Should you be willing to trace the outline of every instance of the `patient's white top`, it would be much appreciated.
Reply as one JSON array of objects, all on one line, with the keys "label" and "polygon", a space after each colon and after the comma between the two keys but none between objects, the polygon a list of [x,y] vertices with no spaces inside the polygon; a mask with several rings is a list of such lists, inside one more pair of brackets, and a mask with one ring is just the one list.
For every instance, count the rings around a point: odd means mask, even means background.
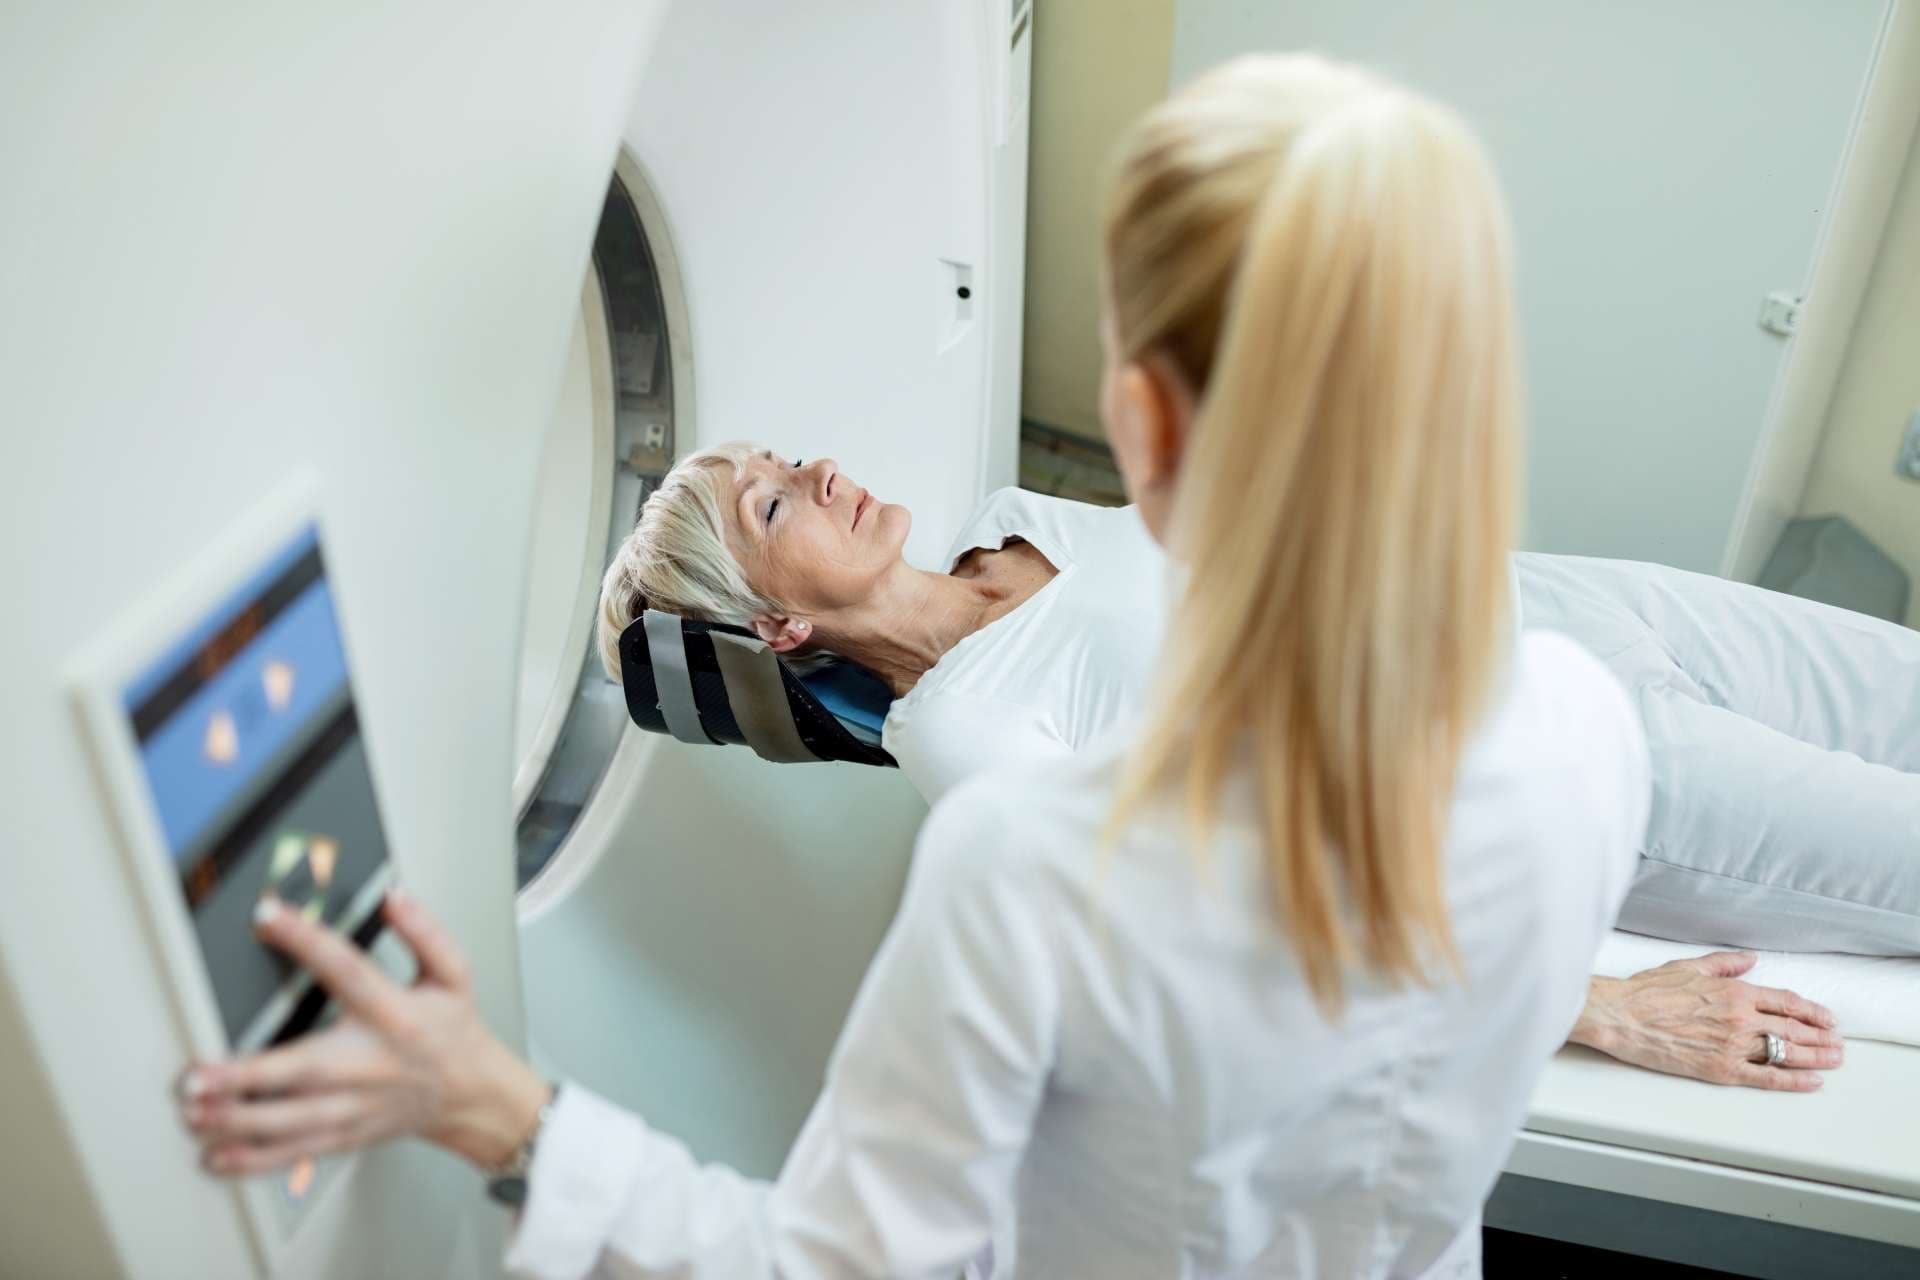
[{"label": "patient's white top", "polygon": [[959,533],[941,569],[948,572],[974,548],[998,549],[1011,539],[1023,539],[1042,553],[1058,572],[1052,580],[1023,604],[956,644],[888,712],[881,741],[929,804],[956,784],[998,760],[1062,758],[1084,748],[1140,704],[1167,621],[1169,585],[1165,558],[1133,508],[1111,509],[1011,488],[993,493]]},{"label": "patient's white top", "polygon": [[901,908],[864,981],[830,1063],[822,1093],[775,1184],[696,1164],[683,1145],[587,1092],[566,1086],[540,1139],[509,1268],[526,1276],[946,1280],[989,1255],[994,1277],[1477,1277],[1479,1208],[1513,1144],[1536,1072],[1569,1031],[1584,998],[1589,963],[1626,887],[1649,801],[1646,751],[1624,694],[1597,662],[1562,637],[1527,633],[1499,700],[1462,762],[1446,849],[1445,884],[1464,980],[1399,991],[1357,982],[1339,1023],[1321,1019],[1268,909],[1249,780],[1228,786],[1207,876],[1197,873],[1185,829],[1165,815],[1146,814],[1104,861],[1099,847],[1125,735],[1064,759],[973,778],[939,803],[922,832]]}]

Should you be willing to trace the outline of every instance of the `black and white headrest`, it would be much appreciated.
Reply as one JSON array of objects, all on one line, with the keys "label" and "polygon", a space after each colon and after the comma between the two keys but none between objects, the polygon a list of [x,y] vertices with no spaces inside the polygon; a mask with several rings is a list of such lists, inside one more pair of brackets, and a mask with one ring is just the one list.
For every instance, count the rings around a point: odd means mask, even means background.
[{"label": "black and white headrest", "polygon": [[700,745],[745,744],[763,758],[778,763],[843,761],[887,767],[896,763],[880,744],[880,728],[892,696],[884,683],[861,667],[839,662],[802,676],[752,632],[740,627],[690,620],[649,608],[623,631],[619,644],[625,698],[630,717],[639,727]]}]

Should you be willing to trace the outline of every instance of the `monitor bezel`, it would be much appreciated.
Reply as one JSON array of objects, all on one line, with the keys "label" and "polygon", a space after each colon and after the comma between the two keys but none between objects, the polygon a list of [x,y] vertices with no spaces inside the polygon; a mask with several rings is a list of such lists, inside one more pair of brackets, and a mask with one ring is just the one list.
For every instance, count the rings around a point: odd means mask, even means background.
[{"label": "monitor bezel", "polygon": [[[227,1034],[179,875],[161,824],[125,701],[126,690],[210,612],[226,604],[235,590],[295,539],[316,531],[328,580],[337,588],[316,473],[303,468],[233,522],[209,547],[127,610],[69,664],[65,677],[123,858],[128,883],[139,899],[148,942],[162,972],[181,1046],[181,1065],[247,1053],[267,1044],[312,988],[312,977],[297,969],[232,1041]],[[284,1175],[235,1180],[234,1189],[255,1244],[258,1275],[268,1275],[299,1220],[353,1165],[351,1157],[331,1157],[325,1173],[298,1202],[284,1190]],[[394,872],[390,840],[387,863],[359,891],[338,927],[351,934],[376,913]],[[356,700],[353,653],[344,633],[350,698]],[[375,775],[376,807],[384,814]]]}]

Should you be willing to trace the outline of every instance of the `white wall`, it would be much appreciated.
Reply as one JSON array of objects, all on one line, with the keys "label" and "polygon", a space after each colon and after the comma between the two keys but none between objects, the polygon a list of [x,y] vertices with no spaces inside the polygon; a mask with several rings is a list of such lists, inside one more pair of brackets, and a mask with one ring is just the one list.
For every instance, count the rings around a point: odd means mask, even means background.
[{"label": "white wall", "polygon": [[1774,400],[1771,424],[1755,459],[1747,498],[1722,566],[1727,576],[1744,582],[1757,580],[1788,521],[1798,514],[1868,287],[1910,150],[1920,132],[1920,0],[1894,0],[1884,29],[1873,78],[1861,99],[1857,125],[1841,179],[1837,185],[1811,287]]},{"label": "white wall", "polygon": [[1098,439],[1103,436],[1097,405],[1101,352],[1097,329],[1099,216],[1106,163],[1116,139],[1137,116],[1165,95],[1171,51],[1173,0],[1038,0],[1035,13],[1030,174],[1028,196],[1022,416]]},{"label": "white wall", "polygon": [[1910,416],[1920,409],[1920,140],[1915,140],[1874,265],[1872,281],[1855,328],[1801,506],[1802,515],[1845,514],[1909,573],[1916,586],[1907,622],[1920,627],[1920,483],[1897,475],[1893,465]]},{"label": "white wall", "polygon": [[1707,0],[1579,5],[1500,0],[1441,5],[1405,0],[1302,0],[1284,5],[1241,0],[1175,0],[1173,75],[1177,82],[1238,51],[1306,47],[1369,63],[1460,108],[1487,140],[1508,190],[1518,238],[1520,307],[1529,363],[1533,423],[1528,542],[1545,550],[1643,558],[1714,572],[1723,562],[1782,362],[1784,341],[1755,325],[1761,299],[1772,290],[1802,291],[1886,6],[1885,0]]}]

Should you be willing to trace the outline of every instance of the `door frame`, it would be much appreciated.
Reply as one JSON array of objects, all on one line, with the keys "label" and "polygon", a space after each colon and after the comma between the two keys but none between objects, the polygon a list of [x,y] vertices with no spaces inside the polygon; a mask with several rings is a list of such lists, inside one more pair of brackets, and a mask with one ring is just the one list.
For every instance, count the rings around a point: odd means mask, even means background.
[{"label": "door frame", "polygon": [[1920,0],[1889,0],[1873,56],[1816,243],[1806,301],[1770,395],[1765,426],[1754,452],[1721,566],[1722,575],[1741,582],[1755,582],[1787,522],[1796,516],[1827,425],[1830,408],[1905,169],[1920,137]]}]

